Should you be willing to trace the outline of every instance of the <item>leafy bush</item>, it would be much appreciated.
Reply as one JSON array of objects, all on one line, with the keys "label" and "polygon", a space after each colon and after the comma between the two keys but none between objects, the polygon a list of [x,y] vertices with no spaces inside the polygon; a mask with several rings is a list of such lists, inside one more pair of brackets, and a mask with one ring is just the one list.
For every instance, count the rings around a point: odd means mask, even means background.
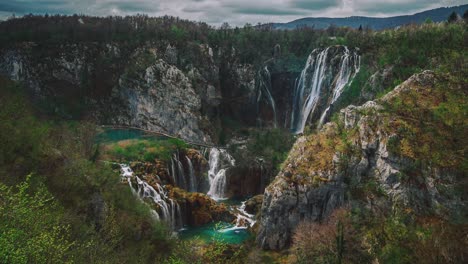
[{"label": "leafy bush", "polygon": [[278,129],[270,129],[272,130],[259,131],[255,131],[250,137],[247,146],[248,151],[255,157],[261,157],[265,159],[265,161],[273,165],[278,169],[283,161],[287,158],[288,153],[292,146],[294,142],[294,138],[289,131]]},{"label": "leafy bush", "polygon": [[28,176],[25,182],[20,183],[15,188],[0,184],[0,262],[5,263],[71,263],[71,251],[75,243],[70,240],[70,227],[64,223],[64,218],[63,209],[54,198],[47,190],[45,186],[41,184],[35,189],[31,187],[31,180],[32,176]]}]

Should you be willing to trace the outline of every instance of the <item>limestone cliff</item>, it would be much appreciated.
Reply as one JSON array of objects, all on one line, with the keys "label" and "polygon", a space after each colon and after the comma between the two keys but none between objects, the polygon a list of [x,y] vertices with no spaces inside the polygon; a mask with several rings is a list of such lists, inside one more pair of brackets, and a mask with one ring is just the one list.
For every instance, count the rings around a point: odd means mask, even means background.
[{"label": "limestone cliff", "polygon": [[[219,127],[220,105],[223,100],[230,101],[229,94],[222,92],[220,85],[221,78],[218,64],[223,63],[208,45],[190,44],[183,50],[179,50],[163,41],[159,43],[143,43],[135,47],[122,44],[109,43],[105,44],[93,43],[63,44],[52,48],[44,45],[32,43],[24,43],[0,49],[0,74],[23,83],[34,100],[45,107],[46,112],[68,118],[91,119],[100,124],[133,126],[167,133],[187,140],[199,142],[212,142],[217,141],[216,131]],[[253,87],[254,78],[252,65],[233,64],[225,74],[229,76],[233,90],[245,92],[242,87]],[[250,96],[248,92],[242,96]],[[252,103],[247,99],[246,104]]]},{"label": "limestone cliff", "polygon": [[[349,106],[341,111],[335,121],[327,124],[317,133],[299,138],[290,153],[281,171],[271,185],[266,188],[261,211],[260,230],[256,242],[265,249],[281,249],[287,247],[290,242],[292,232],[299,223],[307,220],[320,221],[327,217],[336,208],[346,203],[355,202],[361,203],[371,209],[379,208],[385,210],[396,207],[409,208],[419,214],[449,215],[466,209],[467,202],[455,192],[445,191],[460,186],[460,171],[451,165],[432,161],[425,162],[425,158],[414,153],[404,144],[410,137],[402,131],[404,123],[408,128],[410,121],[417,128],[424,127],[424,120],[411,120],[408,113],[418,111],[422,112],[434,109],[444,98],[438,96],[437,79],[433,72],[426,71],[410,78],[381,99],[368,102],[361,106]],[[401,104],[401,100],[411,102],[412,109],[387,110],[397,104]],[[445,148],[435,139],[427,138],[428,142],[434,149],[438,147]],[[453,134],[454,140],[463,140],[459,134]],[[366,190],[362,193],[362,186],[366,186]]]}]

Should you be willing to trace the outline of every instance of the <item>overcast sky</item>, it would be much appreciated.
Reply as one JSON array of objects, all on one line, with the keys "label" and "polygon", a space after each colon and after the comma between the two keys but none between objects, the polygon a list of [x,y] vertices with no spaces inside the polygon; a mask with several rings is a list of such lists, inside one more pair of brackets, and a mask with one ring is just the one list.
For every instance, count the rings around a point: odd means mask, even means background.
[{"label": "overcast sky", "polygon": [[242,26],[246,23],[286,22],[305,17],[344,17],[357,15],[381,17],[415,13],[421,11],[438,7],[468,4],[468,0],[0,0],[0,19],[5,19],[13,14],[20,15],[32,13],[37,14],[74,14],[74,13],[100,16],[117,15],[128,15],[142,13],[154,16],[170,15],[197,21],[203,21],[213,25],[219,25],[224,22],[234,25]]}]

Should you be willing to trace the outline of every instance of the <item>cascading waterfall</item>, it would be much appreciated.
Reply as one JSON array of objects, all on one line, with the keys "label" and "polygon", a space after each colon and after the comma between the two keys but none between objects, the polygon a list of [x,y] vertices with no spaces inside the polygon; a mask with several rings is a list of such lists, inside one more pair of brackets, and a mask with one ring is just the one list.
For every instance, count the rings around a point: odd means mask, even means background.
[{"label": "cascading waterfall", "polygon": [[193,164],[191,160],[188,156],[185,156],[185,161],[179,159],[179,153],[174,153],[171,159],[169,174],[174,185],[184,189],[190,192],[197,192],[198,184],[194,169]]},{"label": "cascading waterfall", "polygon": [[[157,220],[162,220],[167,222],[171,226],[173,230],[180,228],[183,224],[181,211],[180,206],[176,201],[168,197],[166,191],[163,186],[156,183],[156,188],[150,185],[145,181],[136,176],[128,165],[124,164],[120,164],[121,170],[121,175],[122,179],[127,181],[133,193],[138,196],[141,200],[148,198],[152,200],[159,208],[160,213],[152,209],[152,213]],[[132,183],[132,178],[136,179],[136,192]]]},{"label": "cascading waterfall", "polygon": [[188,156],[186,156],[187,164],[188,164],[189,174],[189,192],[196,192],[197,190],[197,182],[194,171],[192,162]]},{"label": "cascading waterfall", "polygon": [[[346,46],[345,49],[345,54],[341,57],[340,69],[339,74],[335,82],[332,99],[330,103],[323,113],[322,113],[321,117],[319,121],[319,127],[322,125],[326,118],[331,107],[341,95],[345,87],[351,79],[351,83],[352,81],[360,69],[360,57],[355,51],[352,55]],[[350,63],[354,62],[354,74],[353,72],[353,68],[350,67]]]},{"label": "cascading waterfall", "polygon": [[236,218],[236,222],[235,226],[229,228],[221,229],[219,232],[223,233],[235,230],[242,229],[246,229],[250,227],[250,228],[254,226],[256,222],[255,220],[255,216],[246,212],[245,210],[246,206],[246,202],[244,200],[241,204],[241,206],[236,208],[237,212]]},{"label": "cascading waterfall", "polygon": [[174,185],[176,185],[180,187],[180,188],[187,189],[187,186],[185,176],[184,168],[182,163],[179,159],[179,153],[174,153],[171,159],[171,177],[174,182]]},{"label": "cascading waterfall", "polygon": [[[210,152],[209,159],[209,169],[208,173],[210,188],[207,194],[211,197],[216,200],[220,200],[225,199],[225,192],[227,180],[226,177],[226,168],[230,166],[234,166],[235,160],[228,154],[226,150],[221,150],[216,148],[212,148]],[[223,164],[223,162],[226,163],[228,164]]]},{"label": "cascading waterfall", "polygon": [[293,97],[293,109],[291,119],[291,129],[294,133],[298,134],[303,132],[306,123],[309,117],[314,114],[321,99],[320,96],[327,93],[332,94],[331,100],[325,100],[329,102],[325,111],[321,116],[319,123],[324,121],[329,111],[332,104],[339,98],[348,82],[354,78],[359,69],[360,58],[355,51],[351,53],[348,48],[339,46],[344,51],[339,51],[340,57],[340,61],[338,65],[338,71],[335,75],[333,60],[337,56],[331,53],[337,51],[337,47],[329,47],[321,51],[318,48],[311,53],[301,74],[295,85],[295,89]]},{"label": "cascading waterfall", "polygon": [[246,209],[246,201],[241,202],[241,206],[237,208],[238,211],[236,223],[236,227],[244,227],[248,228],[245,226],[246,224],[250,227],[253,227],[256,222],[254,218],[256,217],[252,214],[247,213],[245,209]]},{"label": "cascading waterfall", "polygon": [[276,107],[275,102],[270,91],[272,85],[271,84],[271,76],[270,71],[269,71],[267,66],[265,66],[263,70],[259,72],[258,80],[259,82],[259,86],[257,98],[257,115],[259,111],[259,104],[262,98],[263,92],[265,95],[268,103],[271,107],[273,112],[273,124],[276,129],[277,125],[277,120]]}]

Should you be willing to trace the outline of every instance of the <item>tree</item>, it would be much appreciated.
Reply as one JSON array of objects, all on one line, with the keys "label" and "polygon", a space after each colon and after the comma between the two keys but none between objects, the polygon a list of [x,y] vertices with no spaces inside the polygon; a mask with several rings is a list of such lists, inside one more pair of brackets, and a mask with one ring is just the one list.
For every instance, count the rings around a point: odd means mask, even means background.
[{"label": "tree", "polygon": [[468,9],[464,12],[463,17],[463,18],[467,24],[468,22]]},{"label": "tree", "polygon": [[449,24],[450,23],[453,23],[457,21],[458,19],[458,14],[456,12],[452,12],[448,19]]},{"label": "tree", "polygon": [[0,184],[0,263],[66,263],[70,261],[67,257],[73,244],[68,239],[69,227],[62,224],[63,218],[62,208],[56,202],[54,198],[47,190],[45,186],[41,184],[34,191],[31,185],[31,176],[28,176],[25,182],[18,184],[15,188]]}]

